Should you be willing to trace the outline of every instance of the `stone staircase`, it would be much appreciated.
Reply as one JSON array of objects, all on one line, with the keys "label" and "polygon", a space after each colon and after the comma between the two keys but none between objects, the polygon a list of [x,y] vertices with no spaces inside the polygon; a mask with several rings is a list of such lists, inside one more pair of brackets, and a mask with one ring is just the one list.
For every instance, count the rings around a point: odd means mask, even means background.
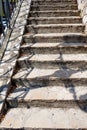
[{"label": "stone staircase", "polygon": [[80,13],[78,9],[76,0],[32,0],[31,8],[25,29],[25,32],[23,36],[23,40],[20,49],[19,56],[17,60],[16,66],[11,80],[11,84],[9,94],[6,100],[9,109],[2,122],[0,126],[3,130],[7,128],[9,129],[42,130],[53,130],[68,129],[72,130],[81,129],[87,130],[87,42],[87,37],[85,31],[85,25],[82,24],[82,19]]}]

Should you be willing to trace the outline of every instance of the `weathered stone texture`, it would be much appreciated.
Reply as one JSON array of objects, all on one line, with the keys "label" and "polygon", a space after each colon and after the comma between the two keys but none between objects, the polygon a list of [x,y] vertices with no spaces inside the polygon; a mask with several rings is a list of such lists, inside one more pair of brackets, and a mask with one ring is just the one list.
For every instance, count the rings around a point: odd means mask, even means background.
[{"label": "weathered stone texture", "polygon": [[[4,121],[2,122],[1,127],[2,128],[10,128],[19,129],[17,128],[21,129],[23,128],[27,129],[31,128],[31,130],[36,129],[34,128],[43,129],[41,130],[46,129],[52,129],[54,130],[59,128],[60,129],[85,129],[87,128],[87,124],[86,119],[87,121],[87,117],[86,113],[85,113],[80,110],[72,108],[70,109],[53,108],[51,109],[33,108],[29,109],[25,108],[24,109],[20,108],[14,108],[16,109],[12,109],[7,115]],[[86,120],[85,121],[85,122],[82,121]]]},{"label": "weathered stone texture", "polygon": [[[11,78],[11,83],[8,88],[11,90],[6,98],[6,103],[8,104],[8,108],[10,108],[2,122],[0,128],[3,129],[7,128],[10,129],[40,130],[53,130],[68,129],[72,130],[81,129],[87,129],[87,38],[85,29],[85,25],[82,22],[82,17],[80,13],[81,12],[78,8],[76,0],[33,0],[32,1],[24,0],[18,18],[14,26],[14,29],[10,38],[0,69],[2,74],[6,80]],[[8,91],[6,87],[3,92]]]}]

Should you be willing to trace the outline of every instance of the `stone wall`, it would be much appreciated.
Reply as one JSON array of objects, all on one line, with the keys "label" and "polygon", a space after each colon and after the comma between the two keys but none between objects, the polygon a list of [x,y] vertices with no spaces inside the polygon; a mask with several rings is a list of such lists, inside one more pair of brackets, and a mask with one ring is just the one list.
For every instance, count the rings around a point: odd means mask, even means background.
[{"label": "stone wall", "polygon": [[78,8],[81,10],[83,19],[83,23],[86,24],[87,24],[87,0],[77,0],[78,4]]}]

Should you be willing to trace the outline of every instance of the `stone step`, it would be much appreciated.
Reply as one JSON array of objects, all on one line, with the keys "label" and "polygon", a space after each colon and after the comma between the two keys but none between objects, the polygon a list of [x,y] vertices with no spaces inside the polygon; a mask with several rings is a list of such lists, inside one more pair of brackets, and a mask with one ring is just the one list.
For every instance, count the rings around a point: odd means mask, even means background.
[{"label": "stone step", "polygon": [[44,87],[32,88],[27,87],[29,86],[21,87],[21,86],[17,88],[11,93],[10,94],[7,99],[7,100],[9,107],[44,107],[57,108],[55,107],[60,108],[73,108],[77,107],[76,108],[80,106],[83,108],[81,109],[87,109],[87,86],[85,87],[86,86],[81,87],[79,86],[77,87],[73,86],[68,88],[64,87],[56,86],[49,87],[49,86]]},{"label": "stone step", "polygon": [[[58,1],[56,2],[64,2],[62,3],[67,2],[76,2],[76,0],[71,1],[73,0],[53,0],[54,2]],[[32,0],[32,2],[37,1],[35,2],[43,1],[47,1],[45,2],[49,1],[53,1],[51,0]]]},{"label": "stone step", "polygon": [[70,33],[74,33],[75,32],[80,33],[84,33],[85,31],[85,25],[81,24],[44,24],[46,25],[42,24],[38,24],[40,25],[27,25],[26,28],[26,32],[37,34],[35,33],[67,33],[65,32]]},{"label": "stone step", "polygon": [[36,1],[33,0],[31,4],[32,5],[59,5],[64,4],[62,5],[67,4],[68,5],[73,4],[77,4],[77,1],[76,0],[74,1],[64,1],[62,4],[62,1],[54,0],[53,1],[51,0],[46,1],[42,0],[43,1],[39,0],[38,1],[34,0]]},{"label": "stone step", "polygon": [[33,87],[42,86],[49,86],[62,85],[66,83],[69,84],[67,83],[74,85],[86,85],[87,83],[87,69],[67,69],[69,68],[63,69],[46,69],[46,66],[45,69],[30,68],[26,67],[28,68],[24,68],[17,70],[17,72],[13,75],[12,80],[12,81],[15,85],[16,86],[20,86],[22,83],[23,87],[24,85],[29,86],[29,85]]},{"label": "stone step", "polygon": [[61,10],[57,11],[30,11],[29,17],[59,17],[62,16],[60,17],[74,16],[80,16],[80,11],[78,10]]},{"label": "stone step", "polygon": [[30,17],[28,18],[28,22],[29,26],[31,24],[70,24],[68,23],[72,24],[77,23],[75,24],[80,23],[82,23],[82,18],[81,17],[77,17],[74,16],[70,17]]},{"label": "stone step", "polygon": [[29,67],[28,68],[30,67],[35,68],[33,67],[37,68],[46,69],[50,69],[57,68],[55,69],[59,68],[63,69],[66,68],[70,69],[71,68],[77,68],[82,69],[83,67],[83,69],[87,68],[87,54],[34,54],[31,56],[30,54],[30,57],[28,53],[27,55],[23,56],[22,56],[17,60],[17,64],[19,67],[20,68],[25,68]]},{"label": "stone step", "polygon": [[82,129],[86,130],[87,126],[87,113],[83,111],[79,108],[78,109],[74,108],[68,108],[70,109],[64,108],[46,108],[34,107],[29,109],[25,108],[15,108],[10,110],[7,114],[3,121],[0,125],[0,129],[4,129],[3,130],[7,128],[10,129],[16,129],[23,130],[21,129],[30,130],[57,130],[64,129],[75,130],[79,129],[84,130]]},{"label": "stone step", "polygon": [[31,5],[31,11],[40,11],[49,10],[47,11],[52,10],[50,11],[57,10],[77,10],[78,8],[76,4],[72,5],[66,5],[68,4],[63,5],[65,4],[59,5],[55,4],[55,6],[53,5]]},{"label": "stone step", "polygon": [[27,54],[31,55],[34,54],[56,54],[60,53],[65,54],[69,54],[70,52],[70,54],[87,53],[87,44],[85,43],[60,43],[56,42],[58,43],[23,43],[23,45],[21,45],[20,54],[20,55],[24,55],[23,56]]},{"label": "stone step", "polygon": [[44,2],[42,3],[47,2],[51,2],[56,3],[54,2],[63,3],[77,3],[77,0],[52,0],[54,1],[50,0],[32,0],[33,4],[35,2],[36,4],[36,2],[40,3]]},{"label": "stone step", "polygon": [[23,41],[29,43],[33,42],[31,43],[41,42],[39,43],[45,42],[43,43],[47,42],[45,43],[49,42],[47,43],[61,42],[61,43],[64,42],[69,42],[67,43],[73,42],[78,43],[79,42],[83,43],[81,42],[86,42],[87,40],[87,36],[85,34],[79,33],[49,33],[43,34],[45,33],[39,34],[35,34],[35,35],[31,33],[26,33],[23,37]]}]

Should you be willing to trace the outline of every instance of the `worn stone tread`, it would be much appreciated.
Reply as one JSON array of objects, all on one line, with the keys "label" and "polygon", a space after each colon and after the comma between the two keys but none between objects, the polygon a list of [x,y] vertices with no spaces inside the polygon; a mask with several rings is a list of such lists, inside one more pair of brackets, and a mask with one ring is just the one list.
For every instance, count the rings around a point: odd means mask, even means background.
[{"label": "worn stone tread", "polygon": [[48,48],[53,47],[51,48],[56,47],[57,48],[58,47],[62,47],[60,48],[65,47],[74,47],[78,48],[79,47],[87,47],[87,44],[85,43],[76,43],[78,44],[74,43],[70,42],[72,43],[62,43],[56,42],[58,43],[23,43],[21,46],[21,48],[28,48],[29,47],[34,48],[38,48],[36,49],[41,48],[46,48],[47,47]]},{"label": "worn stone tread", "polygon": [[31,24],[69,24],[70,23],[75,24],[76,23],[81,24],[82,22],[82,18],[79,16],[73,16],[69,17],[70,16],[66,17],[30,17],[28,18],[28,22],[29,26]]},{"label": "worn stone tread", "polygon": [[[67,3],[67,0],[53,0],[56,1],[61,2],[65,2],[66,1]],[[34,1],[38,2],[41,1],[45,1],[43,0],[31,0]],[[71,1],[73,0],[68,0],[68,2],[76,2],[76,0]],[[50,0],[44,0],[47,1],[52,1]]]},{"label": "worn stone tread", "polygon": [[[42,7],[54,7],[54,5],[47,5],[49,4],[45,5],[41,4],[42,5],[36,4],[36,6],[35,5],[31,5],[31,7],[37,7],[37,6]],[[62,3],[64,4],[60,3],[55,3],[55,7],[66,7],[67,5],[67,3]],[[77,4],[73,3],[72,3],[67,6],[73,7],[77,7]]]},{"label": "worn stone tread", "polygon": [[39,42],[35,43],[31,43],[30,41],[30,43],[26,42],[28,43],[23,43],[21,46],[20,52],[21,50],[22,55],[29,54],[33,54],[31,53],[38,54],[59,54],[57,53],[66,54],[76,54],[81,53],[86,54],[87,50],[87,44],[85,43],[71,43],[73,42],[68,43],[64,42],[65,43],[61,42],[55,42],[57,43],[53,42],[55,43],[48,42],[50,43],[45,42],[47,43],[37,43]]},{"label": "worn stone tread", "polygon": [[29,72],[26,67],[24,71],[23,69],[18,70],[18,71],[13,77],[13,79],[17,79],[15,80],[20,79],[30,79],[28,80],[35,79],[44,79],[42,80],[47,79],[51,80],[62,79],[60,80],[67,79],[79,79],[77,80],[86,79],[87,77],[87,69],[81,69],[83,70],[75,69],[42,69],[36,68],[32,69],[31,67],[31,71],[29,68]]},{"label": "worn stone tread", "polygon": [[64,7],[68,6],[71,7],[69,6],[75,7],[76,6],[77,8],[77,3],[72,3],[66,2],[68,3],[65,2],[62,6],[62,3],[61,2],[57,2],[57,0],[55,4],[54,2],[56,1],[51,2],[53,1],[45,2],[41,1],[43,2],[37,2],[39,3],[34,2],[33,1],[31,5],[32,7],[34,6],[38,7],[36,6],[41,6],[45,5],[45,7],[48,6],[48,8],[50,4],[52,8],[52,6]]},{"label": "worn stone tread", "polygon": [[36,78],[41,77],[45,77],[43,78],[48,77],[50,78],[51,77],[55,79],[56,78],[69,78],[71,79],[76,78],[74,79],[83,78],[87,78],[87,70],[82,70],[84,71],[78,70],[71,70],[73,69],[70,70],[66,69],[68,70],[64,70],[52,69],[47,70],[43,69],[42,70],[38,69],[34,69],[30,74],[28,77],[29,78],[33,78],[38,77]]},{"label": "worn stone tread", "polygon": [[70,4],[71,5],[62,4],[64,5],[60,5],[54,4],[56,5],[31,5],[31,10],[41,10],[39,11],[48,10],[53,10],[51,11],[56,10],[77,10],[78,8],[76,4],[72,5]]},{"label": "worn stone tread", "polygon": [[[77,33],[54,33],[42,34],[44,33],[40,34],[36,34],[35,36],[64,36],[62,35],[67,36],[68,35],[69,36],[70,35],[75,36],[73,35],[80,36],[85,36],[87,35],[83,33],[79,33],[75,32]],[[26,34],[24,35],[28,35],[30,34]]]},{"label": "worn stone tread", "polygon": [[62,1],[63,3],[64,4],[77,4],[77,1],[64,1],[59,0],[61,1],[55,0],[53,1],[49,0],[43,1],[45,0],[40,1],[42,0],[35,1],[37,0],[33,0],[32,3],[32,4],[36,3],[40,4],[44,3],[42,4],[46,3],[49,4],[49,3],[53,4],[57,3],[58,4],[62,4]]},{"label": "worn stone tread", "polygon": [[43,34],[45,33],[39,34],[33,34],[27,33],[23,36],[26,37],[30,37],[28,36],[37,37],[58,37],[59,35],[59,37],[63,36],[61,37],[66,36],[81,36],[86,37],[86,34],[80,33],[76,33],[78,32],[74,33],[49,33]]},{"label": "worn stone tread", "polygon": [[[55,5],[53,6],[57,5],[60,5],[61,7],[62,3],[63,2],[59,1],[53,0],[55,1],[38,1],[38,4],[37,1],[32,1],[31,5]],[[77,5],[77,1],[75,2],[71,1],[73,2],[70,1],[66,2],[68,1],[64,1],[63,4],[66,5],[71,5],[69,4],[73,5]]]},{"label": "worn stone tread", "polygon": [[53,43],[58,42],[62,42],[60,43],[67,42],[69,43],[74,42],[76,43],[81,42],[79,43],[86,42],[87,40],[87,38],[85,33],[41,33],[37,34],[39,33],[35,34],[31,33],[26,33],[23,37],[23,41],[28,43],[29,42],[35,43],[40,42],[48,43],[46,42],[51,43],[49,42]]},{"label": "worn stone tread", "polygon": [[[45,13],[50,12],[51,13],[55,13],[59,12],[59,13],[63,12],[67,13],[65,12],[69,12],[73,13],[72,12],[76,13],[79,12],[79,13],[81,12],[77,9],[78,10],[61,10],[53,11],[55,10],[49,11],[51,10],[45,11],[30,11],[30,13],[39,13],[40,12]],[[77,16],[79,16],[78,14]],[[53,15],[52,16],[53,18]],[[72,15],[72,16],[73,16],[74,15]],[[64,15],[64,17],[65,17],[65,16]]]},{"label": "worn stone tread", "polygon": [[78,24],[80,23],[76,24],[48,24],[44,25],[44,24],[33,25],[33,24],[31,25],[27,25],[27,27],[53,27],[66,26],[76,26],[74,27],[79,26],[86,26],[83,24]]},{"label": "worn stone tread", "polygon": [[[67,2],[67,0],[54,0],[55,3],[55,1],[58,2]],[[44,0],[38,0],[39,1],[35,0],[31,0],[34,2],[44,2]],[[71,1],[73,0],[68,0],[68,2],[72,2],[70,3],[75,2],[77,1],[75,0]],[[52,0],[45,0],[47,2],[51,1],[54,2]]]},{"label": "worn stone tread", "polygon": [[64,32],[70,33],[68,32],[73,33],[75,32],[80,33],[78,32],[82,33],[80,32],[84,33],[85,31],[85,26],[82,24],[44,24],[46,25],[42,24],[38,24],[40,25],[30,25],[26,26],[26,30],[29,32],[36,33],[54,33],[52,32],[57,33],[66,33]]},{"label": "worn stone tread", "polygon": [[[47,19],[45,20],[49,19],[47,20],[55,19],[53,20],[60,19],[82,19],[82,17],[80,16],[73,16],[61,17],[62,16],[58,17],[52,17],[54,16],[50,17],[30,17],[27,19],[32,20],[44,20]],[[79,23],[82,24],[82,23],[83,22]],[[64,23],[65,25],[65,20]],[[75,22],[74,24],[76,24]],[[79,21],[78,20],[78,22],[79,22]],[[78,24],[78,23],[77,22],[77,24]]]},{"label": "worn stone tread", "polygon": [[61,62],[62,61],[69,62],[67,61],[76,62],[82,61],[80,62],[87,62],[87,54],[61,54],[63,55],[59,54],[36,54],[31,57],[28,57],[28,55],[20,57],[18,60],[19,62],[25,59],[26,60],[33,61],[31,62],[35,61],[38,62],[39,61],[45,63],[43,62],[57,61]]},{"label": "worn stone tread", "polygon": [[44,69],[44,68],[46,69],[50,69],[59,68],[57,69],[62,68],[68,68],[68,69],[72,68],[76,69],[75,68],[83,69],[81,68],[86,69],[87,67],[87,54],[45,54],[47,53],[43,54],[29,54],[27,51],[27,53],[19,57],[17,61],[17,66],[18,64],[19,68],[28,67],[28,68],[31,67],[39,68]]},{"label": "worn stone tread", "polygon": [[59,129],[86,129],[87,127],[87,114],[83,111],[79,109],[81,108],[77,109],[71,108],[70,109],[54,108],[50,109],[52,108],[46,109],[48,108],[41,108],[37,107],[39,108],[29,108],[31,109],[23,108],[15,108],[10,110],[7,114],[5,118],[2,123],[1,122],[0,128],[9,128],[18,129],[18,128],[20,129],[29,128],[27,129],[31,128],[31,130],[36,129],[34,130],[39,129],[39,130],[42,129],[42,130],[45,129],[49,130],[52,129],[50,130],[54,129],[52,130]]},{"label": "worn stone tread", "polygon": [[60,17],[64,16],[62,17],[73,16],[80,16],[80,11],[78,10],[60,10],[56,11],[50,10],[52,11],[30,11],[30,13],[29,17],[38,17],[36,16],[41,17],[53,17],[51,16],[57,17],[59,17],[62,16]]},{"label": "worn stone tread", "polygon": [[41,106],[46,107],[59,107],[63,108],[78,107],[78,102],[79,104],[79,105],[86,106],[87,94],[87,86],[83,86],[79,87],[81,86],[76,87],[75,85],[75,87],[73,86],[68,88],[64,87],[56,86],[50,86],[34,88],[24,87],[19,86],[21,87],[16,88],[12,93],[11,92],[7,99],[7,101],[11,107],[21,106],[19,107],[25,107],[24,103],[25,105],[26,103],[26,108],[29,103],[29,106],[36,106],[36,107],[38,106],[43,107]]}]

